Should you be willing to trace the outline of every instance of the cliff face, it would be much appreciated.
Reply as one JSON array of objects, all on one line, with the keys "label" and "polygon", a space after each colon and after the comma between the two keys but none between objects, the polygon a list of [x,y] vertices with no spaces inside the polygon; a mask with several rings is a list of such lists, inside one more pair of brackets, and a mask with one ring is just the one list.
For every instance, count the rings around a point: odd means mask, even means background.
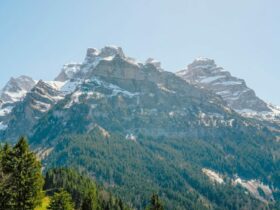
[{"label": "cliff face", "polygon": [[230,74],[230,72],[224,70],[223,68],[216,65],[214,60],[208,59],[197,59],[189,65],[187,69],[175,73],[190,83],[202,88],[212,91],[223,98],[227,102],[230,107],[239,112],[250,111],[260,112],[271,111],[271,110],[265,102],[256,96],[255,92],[252,89],[248,88],[244,80],[235,77]]}]

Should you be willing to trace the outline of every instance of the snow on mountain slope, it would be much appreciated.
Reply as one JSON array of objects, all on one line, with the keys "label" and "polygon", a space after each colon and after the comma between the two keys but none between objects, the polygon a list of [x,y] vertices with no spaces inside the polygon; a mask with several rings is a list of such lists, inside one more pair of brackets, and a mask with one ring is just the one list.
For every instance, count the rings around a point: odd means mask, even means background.
[{"label": "snow on mountain slope", "polygon": [[8,116],[12,111],[12,110],[16,104],[22,100],[23,100],[26,95],[32,88],[36,83],[33,79],[27,76],[19,76],[21,77],[14,78],[12,77],[0,92],[0,130],[5,130],[7,127],[9,117]]},{"label": "snow on mountain slope", "polygon": [[[27,135],[31,127],[47,112],[53,107],[56,103],[64,98],[64,94],[59,91],[59,89],[62,85],[62,83],[56,82],[45,82],[40,80],[26,95],[22,100],[14,104],[11,112],[11,107],[6,107],[5,110],[10,111],[1,122],[1,117],[0,120],[2,127],[3,133],[1,134],[3,138],[17,138],[19,134],[23,134]],[[4,112],[3,108],[1,113]]]},{"label": "snow on mountain slope", "polygon": [[0,114],[0,118],[1,116],[5,116],[10,113],[13,107],[14,106],[3,106],[3,108],[1,104]]},{"label": "snow on mountain slope", "polygon": [[7,125],[4,125],[3,122],[0,122],[0,130],[5,130],[7,127]]},{"label": "snow on mountain slope", "polygon": [[248,118],[252,118],[256,119],[263,120],[271,122],[274,122],[280,125],[280,107],[271,104],[267,104],[270,110],[271,111],[256,112],[258,111],[245,109],[241,110],[237,110],[241,115]]},{"label": "snow on mountain slope", "polygon": [[13,76],[4,87],[1,92],[0,98],[4,103],[9,102],[16,102],[22,99],[23,99],[26,94],[36,83],[33,79],[27,76],[21,76],[17,78],[13,78]]},{"label": "snow on mountain slope", "polygon": [[217,66],[214,60],[206,58],[198,58],[185,69],[175,73],[190,83],[204,89],[210,90],[219,95],[227,102],[230,107],[242,115],[246,117],[277,122],[280,122],[280,113],[278,108],[267,103],[257,97],[255,93],[252,89],[248,88],[244,80],[235,77],[230,74],[230,72],[226,71],[221,67]]},{"label": "snow on mountain slope", "polygon": [[55,78],[56,81],[60,81],[63,82],[73,80],[81,79],[85,79],[88,75],[89,71],[93,69],[102,61],[109,61],[113,60],[115,56],[119,56],[128,62],[135,65],[138,65],[138,63],[135,59],[128,57],[125,56],[121,47],[111,46],[105,46],[105,47],[99,50],[94,48],[88,48],[85,59],[84,60],[82,64],[73,63],[64,65],[61,72],[58,77]]},{"label": "snow on mountain slope", "polygon": [[57,81],[43,81],[47,84],[50,85],[53,89],[57,90],[61,90],[61,89],[65,84],[65,82]]},{"label": "snow on mountain slope", "polygon": [[[57,88],[58,88],[57,84],[53,82],[45,82],[41,80],[34,86],[34,88],[30,91],[30,95],[32,94],[33,99],[31,104],[34,109],[37,109],[42,112],[48,111],[51,107],[54,104],[60,100],[63,99],[63,96]],[[59,85],[63,86],[60,84],[59,84]]]},{"label": "snow on mountain slope", "polygon": [[[95,82],[97,87],[104,88],[111,92],[110,97],[120,95],[130,97],[139,96],[139,90],[132,92],[126,88],[131,85],[130,80],[142,82],[152,82],[161,90],[169,94],[179,94],[186,91],[191,99],[200,100],[201,95],[208,94],[209,90],[205,90],[200,91],[201,88],[213,90],[217,94],[223,97],[228,104],[236,110],[254,110],[244,114],[240,111],[244,116],[249,117],[254,116],[253,111],[257,113],[269,113],[264,116],[274,118],[280,112],[275,111],[273,116],[270,114],[271,107],[261,100],[257,98],[253,90],[249,89],[243,80],[231,76],[230,73],[215,65],[214,60],[206,59],[197,59],[184,70],[177,73],[178,76],[182,77],[193,85],[185,85],[185,81],[179,78],[172,73],[164,71],[161,67],[160,62],[150,57],[144,64],[124,55],[122,48],[113,46],[107,46],[99,50],[94,48],[88,48],[83,64],[76,63],[72,63],[64,65],[60,73],[54,81],[39,81],[35,86],[35,82],[30,78],[23,76],[19,78],[19,82],[12,79],[3,90],[11,96],[18,95],[22,93],[21,97],[10,97],[10,100],[23,100],[21,106],[30,109],[31,115],[33,125],[36,119],[39,119],[42,114],[47,112],[59,101],[63,99],[70,94],[71,101],[63,107],[70,108],[72,104],[79,103],[79,97],[84,94],[79,92],[82,85],[86,85],[89,82]],[[232,127],[235,122],[234,119],[227,119],[223,116],[214,112],[208,112],[199,111],[197,117],[200,126],[215,127],[222,125]],[[4,125],[8,125],[11,118],[6,116],[14,114],[12,110],[15,105],[11,105],[4,102],[0,108],[0,121]],[[86,97],[103,97],[98,91],[94,93],[89,91]],[[213,104],[217,103],[217,98],[214,93],[210,98],[208,102]],[[218,100],[225,112],[231,112],[227,105]],[[174,117],[180,114],[173,110],[168,111],[170,117]],[[183,92],[182,88],[187,88]],[[118,83],[113,83],[118,80]],[[199,86],[200,88],[194,87]]]},{"label": "snow on mountain slope", "polygon": [[81,64],[77,63],[68,63],[70,64],[65,64],[62,69],[60,73],[55,79],[55,81],[59,81],[63,82],[68,80],[73,79],[74,76],[79,70],[80,72]]},{"label": "snow on mountain slope", "polygon": [[10,119],[9,114],[11,114],[13,108],[19,103],[25,99],[27,95],[33,96],[32,102],[28,103],[31,109],[41,112],[46,112],[56,103],[67,95],[75,91],[78,85],[82,84],[88,76],[88,72],[96,67],[100,61],[109,61],[113,60],[115,56],[120,56],[128,62],[137,65],[137,62],[133,59],[125,56],[121,48],[113,46],[107,46],[99,50],[93,48],[89,48],[84,61],[82,64],[74,63],[65,64],[60,73],[55,79],[54,81],[45,81],[41,80],[38,82],[27,76],[21,76],[17,78],[11,78],[0,93],[0,114],[1,130],[6,129]]}]

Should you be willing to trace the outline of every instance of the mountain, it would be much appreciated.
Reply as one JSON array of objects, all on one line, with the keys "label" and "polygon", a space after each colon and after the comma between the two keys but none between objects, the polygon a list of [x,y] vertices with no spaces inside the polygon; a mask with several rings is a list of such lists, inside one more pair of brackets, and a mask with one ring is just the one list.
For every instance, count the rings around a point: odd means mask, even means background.
[{"label": "mountain", "polygon": [[19,101],[23,99],[36,83],[33,79],[27,76],[21,76],[17,78],[12,77],[0,92],[0,132],[8,127],[7,126],[7,122],[9,117],[7,117],[11,112],[13,108]]},{"label": "mountain", "polygon": [[[206,58],[198,58],[193,61],[187,68],[179,71],[176,74],[190,83],[200,88],[209,90],[218,95],[222,97],[227,103],[230,107],[242,115],[249,118],[253,118],[264,121],[275,123],[280,125],[280,108],[267,103],[258,97],[257,97],[253,89],[248,88],[245,81],[236,77],[232,76],[229,72],[225,70],[221,67],[217,66],[214,60]],[[272,128],[275,129],[275,124]]]},{"label": "mountain", "polygon": [[63,82],[74,78],[75,74],[80,70],[81,66],[81,64],[75,63],[68,63],[70,64],[65,64],[62,69],[60,74],[55,78],[55,81],[59,81]]},{"label": "mountain", "polygon": [[264,101],[257,97],[255,93],[252,89],[248,88],[244,80],[235,77],[230,74],[230,72],[224,70],[223,68],[216,65],[214,60],[209,59],[205,58],[197,58],[194,62],[190,64],[186,70],[182,70],[176,73],[190,83],[198,86],[202,88],[209,89],[219,95],[227,102],[229,106],[235,110],[240,112],[250,110],[257,112],[271,111],[267,104]]},{"label": "mountain", "polygon": [[[80,133],[89,132],[96,124],[110,131],[112,130],[122,132],[126,135],[132,134],[134,135],[143,134],[155,137],[160,136],[183,136],[187,134],[196,137],[202,135],[207,135],[196,130],[202,127],[214,128],[223,127],[243,126],[244,123],[237,114],[233,113],[220,98],[210,92],[205,91],[190,85],[172,73],[163,71],[158,65],[153,62],[146,62],[145,64],[134,62],[126,57],[120,48],[111,47],[105,47],[99,51],[95,49],[88,49],[85,60],[79,71],[75,72],[75,77],[67,81],[64,86],[75,84],[70,93],[62,100],[46,115],[41,119],[44,123],[39,123],[33,129],[34,139],[38,136],[42,140],[40,132],[51,131],[52,135],[59,135],[63,133]],[[81,119],[76,121],[72,119]],[[45,137],[49,139],[50,135]],[[114,124],[111,120],[115,120]]]},{"label": "mountain", "polygon": [[115,193],[138,209],[142,209],[153,192],[158,192],[165,202],[166,209],[242,209],[272,209],[279,199],[280,178],[280,145],[274,132],[258,119],[240,115],[239,108],[253,109],[257,112],[270,112],[270,107],[255,95],[246,85],[244,81],[233,77],[215,65],[214,61],[199,59],[191,68],[198,69],[202,72],[207,68],[202,66],[215,66],[214,72],[203,75],[207,85],[217,78],[222,79],[217,90],[224,91],[225,83],[232,95],[237,94],[248,94],[242,101],[230,96],[224,97],[208,87],[203,87],[197,82],[191,82],[181,77],[183,72],[176,74],[162,70],[159,60],[149,59],[143,63],[126,56],[120,47],[109,46],[99,49],[89,48],[82,63],[66,64],[54,81],[40,81],[16,104],[8,115],[9,119],[0,133],[2,139],[13,141],[18,135],[25,134],[30,138],[31,145],[43,162],[45,170],[55,167],[73,167],[82,172],[86,172],[110,191]]},{"label": "mountain", "polygon": [[16,102],[20,100],[25,96],[27,92],[31,90],[31,89],[35,84],[36,82],[31,78],[27,76],[21,76],[17,78],[13,78],[13,76],[9,81],[4,87],[1,92],[0,98],[2,102]]},{"label": "mountain", "polygon": [[25,135],[29,134],[28,132],[33,126],[55,103],[63,98],[63,94],[53,87],[56,87],[51,83],[53,86],[41,80],[26,94],[23,100],[16,104],[13,108],[11,113],[7,116],[6,123],[7,128],[3,131],[2,135],[4,139],[10,138],[15,140],[20,135]]}]

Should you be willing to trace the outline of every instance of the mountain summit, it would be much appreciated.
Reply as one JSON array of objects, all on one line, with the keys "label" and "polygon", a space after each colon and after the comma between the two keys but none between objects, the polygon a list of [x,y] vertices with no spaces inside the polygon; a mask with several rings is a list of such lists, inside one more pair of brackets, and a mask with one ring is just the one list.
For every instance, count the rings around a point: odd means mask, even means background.
[{"label": "mountain summit", "polygon": [[248,88],[244,80],[235,77],[230,74],[230,72],[226,71],[221,67],[217,66],[214,60],[206,58],[198,58],[191,63],[188,68],[177,72],[177,75],[183,78],[190,83],[198,86],[202,88],[210,90],[219,95],[228,103],[230,107],[239,112],[250,110],[257,112],[271,111],[265,102],[256,96],[255,92],[252,89]]},{"label": "mountain summit", "polygon": [[1,101],[6,102],[12,102],[10,103],[16,102],[20,100],[25,96],[27,92],[31,90],[31,89],[35,84],[36,82],[31,78],[27,76],[19,76],[21,77],[14,78],[12,77],[4,87],[1,92],[0,97]]},{"label": "mountain summit", "polygon": [[278,199],[279,191],[279,145],[274,124],[264,123],[254,118],[249,118],[240,111],[247,110],[258,113],[270,113],[271,107],[255,95],[254,91],[247,87],[245,81],[235,77],[215,64],[214,60],[202,58],[197,59],[184,70],[176,74],[162,70],[159,60],[149,59],[145,62],[139,62],[127,56],[120,47],[108,46],[101,49],[89,48],[82,63],[72,63],[64,65],[61,71],[54,81],[45,81],[41,80],[36,83],[32,79],[22,78],[18,81],[11,80],[3,91],[11,96],[21,95],[21,97],[2,98],[0,106],[0,138],[14,142],[19,135],[28,135],[32,147],[42,159],[45,168],[58,167],[73,167],[88,174],[110,190],[120,192],[120,196],[138,209],[142,208],[148,192],[159,191],[165,200],[167,209],[199,209],[241,209],[262,209]]}]

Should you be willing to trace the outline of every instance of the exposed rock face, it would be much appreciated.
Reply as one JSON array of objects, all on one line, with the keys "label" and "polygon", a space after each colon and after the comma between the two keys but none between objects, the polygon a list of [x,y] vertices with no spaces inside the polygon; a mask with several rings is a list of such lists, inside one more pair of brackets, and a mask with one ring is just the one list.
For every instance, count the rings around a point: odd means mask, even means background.
[{"label": "exposed rock face", "polygon": [[0,132],[1,132],[6,129],[7,129],[8,125],[7,125],[10,118],[9,115],[16,104],[23,100],[26,95],[32,88],[36,83],[33,79],[27,76],[21,76],[17,78],[12,77],[4,87],[0,93]]},{"label": "exposed rock face", "polygon": [[133,64],[138,65],[136,61],[130,57],[126,57],[122,49],[122,48],[114,46],[107,46],[99,50],[94,48],[88,48],[87,51],[86,56],[82,64],[69,64],[64,66],[60,74],[59,75],[55,80],[60,81],[74,80],[78,80],[82,79],[83,80],[89,78],[91,74],[90,71],[96,67],[100,62],[105,61],[112,61],[115,57],[119,57],[126,61],[130,63],[135,63]]},{"label": "exposed rock face", "polygon": [[216,134],[220,136],[218,129],[222,127],[227,128],[231,128],[237,126],[242,127],[244,124],[240,121],[239,116],[232,112],[221,98],[211,92],[195,87],[191,85],[181,78],[172,73],[161,70],[159,63],[151,59],[144,63],[135,62],[130,58],[126,57],[120,48],[107,48],[99,50],[91,48],[87,52],[86,58],[81,67],[74,77],[65,83],[61,90],[68,89],[68,95],[51,109],[51,113],[47,113],[47,123],[38,122],[33,129],[33,141],[42,140],[49,141],[41,136],[46,130],[52,133],[52,138],[60,135],[64,133],[87,133],[96,124],[110,132],[118,132],[126,134],[130,133],[136,136],[140,134],[155,136],[173,136],[177,137],[186,135],[196,137],[200,136],[213,135],[208,133],[209,129],[216,129]]},{"label": "exposed rock face", "polygon": [[6,116],[5,120],[6,128],[2,134],[2,138],[6,138],[15,139],[20,135],[29,135],[30,130],[37,121],[43,116],[45,112],[52,108],[55,103],[63,98],[63,95],[57,90],[52,87],[48,84],[41,80],[26,94],[23,100],[15,105],[10,113]]},{"label": "exposed rock face", "polygon": [[[16,140],[20,134],[27,135],[33,148],[37,149],[39,156],[52,166],[59,164],[67,164],[71,165],[75,158],[81,163],[84,157],[90,159],[107,157],[111,160],[121,160],[114,163],[123,163],[123,154],[129,158],[133,156],[135,152],[141,154],[135,163],[145,161],[139,167],[132,162],[133,167],[141,170],[152,171],[151,176],[144,176],[148,183],[141,186],[149,186],[150,182],[157,174],[162,174],[157,170],[149,170],[157,164],[165,175],[165,171],[178,171],[177,175],[180,180],[187,180],[182,184],[174,183],[173,189],[178,193],[178,185],[181,189],[180,193],[185,192],[185,186],[190,186],[192,191],[198,185],[191,179],[186,176],[193,174],[204,173],[219,183],[227,183],[220,174],[228,173],[232,177],[236,172],[249,180],[256,177],[274,183],[271,178],[278,169],[277,148],[275,144],[275,135],[271,132],[257,120],[244,118],[229,108],[228,104],[236,110],[252,109],[264,112],[271,109],[248,88],[243,80],[233,77],[209,59],[199,59],[189,66],[189,69],[176,74],[164,71],[161,67],[159,62],[151,58],[142,63],[126,56],[120,47],[106,47],[99,50],[92,48],[88,49],[84,61],[80,64],[66,64],[55,81],[39,81],[31,90],[27,91],[24,98],[14,104],[12,108],[6,103],[1,104],[0,115],[5,112],[5,119],[0,122],[0,139],[9,139]],[[124,186],[131,188],[126,179],[131,174],[121,169],[120,175],[122,184],[116,183],[115,187]],[[107,172],[91,167],[88,172],[94,174],[99,172],[99,179],[107,182]],[[158,182],[158,186],[164,185],[169,192],[171,186],[161,183],[162,175]],[[97,140],[104,143],[86,150]],[[189,173],[189,166],[194,166],[196,173]],[[164,176],[164,181],[175,174],[173,172]],[[100,156],[96,154],[97,148],[102,146]],[[106,145],[113,150],[107,150],[102,147]],[[198,169],[212,168],[202,172]],[[114,145],[124,145],[125,147],[114,147]],[[149,160],[156,160],[152,166]],[[78,136],[74,143],[72,138]],[[89,166],[97,164],[91,164],[84,164]],[[104,153],[105,149],[110,154]],[[86,151],[80,153],[75,151]],[[280,111],[275,109],[275,113]],[[120,154],[121,149],[124,153]]]},{"label": "exposed rock face", "polygon": [[21,76],[17,78],[13,78],[13,76],[5,86],[1,92],[1,96],[0,97],[1,101],[6,102],[16,102],[24,98],[26,94],[36,83],[33,79],[27,76]]},{"label": "exposed rock face", "polygon": [[55,81],[59,81],[64,82],[68,80],[73,79],[76,73],[80,70],[81,66],[81,64],[75,63],[71,63],[69,64],[65,64],[62,69],[60,73],[55,79]]},{"label": "exposed rock face", "polygon": [[225,71],[222,67],[218,67],[215,63],[214,60],[202,58],[203,59],[196,59],[192,64],[188,65],[187,69],[177,72],[177,75],[181,77],[190,83],[198,86],[198,87],[210,90],[219,95],[228,103],[230,107],[237,111],[246,111],[246,110],[258,112],[271,111],[267,104],[264,101],[257,97],[255,93],[252,89],[248,88],[244,80],[237,78],[233,76],[227,71]]},{"label": "exposed rock face", "polygon": [[[106,113],[113,113],[119,123],[121,131],[126,127],[130,133],[144,133],[157,136],[162,135],[185,135],[187,131],[191,136],[207,135],[199,129],[203,127],[214,128],[235,126],[238,118],[221,98],[209,91],[193,85],[202,84],[206,87],[213,87],[220,92],[228,90],[233,94],[240,94],[241,99],[243,94],[251,93],[253,99],[259,104],[258,109],[265,109],[261,100],[255,97],[253,91],[247,88],[244,81],[233,77],[227,72],[216,66],[213,60],[206,59],[202,60],[197,60],[189,66],[190,71],[184,71],[184,75],[187,75],[191,84],[172,73],[162,70],[159,62],[153,59],[149,59],[144,63],[140,63],[126,56],[121,48],[109,46],[99,50],[92,48],[88,48],[83,64],[69,64],[65,65],[56,80],[48,82],[40,81],[26,96],[23,101],[16,106],[9,118],[14,120],[5,121],[6,129],[3,136],[9,137],[13,134],[19,135],[17,127],[23,128],[22,132],[31,133],[33,129],[36,135],[41,130],[31,128],[39,123],[40,129],[51,129],[48,124],[41,124],[40,119],[50,110],[55,111],[57,120],[61,118],[60,126],[56,125],[54,129],[60,129],[63,133],[65,128],[68,132],[74,119],[81,118],[78,124],[71,129],[74,132],[82,131],[87,132],[93,122],[109,131],[111,118]],[[223,95],[232,106],[236,108],[239,101],[229,96]],[[169,120],[163,123],[166,115],[180,123],[176,126]],[[144,115],[151,120],[145,121],[139,121]],[[135,125],[135,118],[141,123],[141,127]],[[124,110],[135,115],[122,115]],[[77,108],[82,104],[84,109],[77,112]],[[24,119],[29,122],[22,126]],[[246,107],[249,102],[243,101]],[[224,81],[230,85],[223,85]],[[59,100],[59,107],[55,106]],[[84,116],[86,110],[90,112]],[[199,126],[198,130],[192,129]],[[150,121],[154,122],[151,126]],[[182,72],[178,75],[182,76]]]},{"label": "exposed rock face", "polygon": [[252,89],[248,88],[244,80],[232,76],[229,72],[224,70],[223,68],[216,65],[214,60],[205,58],[199,58],[189,65],[187,69],[179,71],[176,74],[191,84],[196,86],[202,89],[209,90],[216,94],[220,96],[227,102],[228,106],[236,111],[243,116],[247,118],[255,119],[259,121],[273,132],[274,132],[278,139],[280,139],[280,108],[267,103],[257,97],[255,93]]},{"label": "exposed rock face", "polygon": [[[111,111],[115,109],[115,97],[124,98],[118,103],[122,108],[127,108],[124,102],[135,110],[141,109],[141,116],[146,109],[146,114],[153,118],[153,113],[157,113],[159,103],[170,107],[162,113],[162,117],[166,114],[172,118],[181,116],[188,117],[188,125],[195,126],[217,127],[222,126],[234,126],[235,119],[227,105],[217,94],[221,96],[231,107],[247,117],[249,110],[256,112],[267,113],[271,108],[255,95],[254,91],[248,88],[243,80],[234,77],[228,72],[217,66],[213,60],[207,59],[198,59],[188,66],[187,70],[179,71],[177,75],[163,70],[159,62],[149,57],[145,63],[141,63],[125,55],[120,47],[108,46],[101,49],[89,48],[82,64],[73,63],[65,65],[55,81],[44,82],[40,81],[34,86],[35,82],[30,78],[23,76],[17,79],[11,79],[4,89],[6,100],[14,101],[24,99],[20,103],[11,105],[3,102],[0,111],[0,121],[2,125],[2,131],[5,130],[4,137],[10,137],[12,133],[19,135],[17,127],[23,128],[22,132],[30,133],[32,128],[45,113],[52,109],[57,102],[61,100],[65,103],[64,109],[68,109],[80,103],[82,97],[83,103],[91,107],[96,107],[98,103],[106,103],[111,106]],[[166,134],[167,128],[157,128],[157,135]],[[99,102],[93,102],[87,92],[94,95]],[[21,91],[25,92],[19,97],[10,97]],[[170,98],[177,101],[180,105],[172,104]],[[22,126],[24,119],[29,122]],[[149,125],[141,130],[148,130]],[[71,121],[70,112],[67,118]],[[88,123],[84,128],[91,127]],[[87,91],[88,87],[93,91]],[[176,130],[177,133],[184,132]],[[149,103],[149,108],[145,107]]]},{"label": "exposed rock face", "polygon": [[161,62],[159,62],[159,61],[152,58],[148,58],[145,63],[148,64],[150,64],[157,68],[158,70],[163,71],[163,69],[161,67]]}]

